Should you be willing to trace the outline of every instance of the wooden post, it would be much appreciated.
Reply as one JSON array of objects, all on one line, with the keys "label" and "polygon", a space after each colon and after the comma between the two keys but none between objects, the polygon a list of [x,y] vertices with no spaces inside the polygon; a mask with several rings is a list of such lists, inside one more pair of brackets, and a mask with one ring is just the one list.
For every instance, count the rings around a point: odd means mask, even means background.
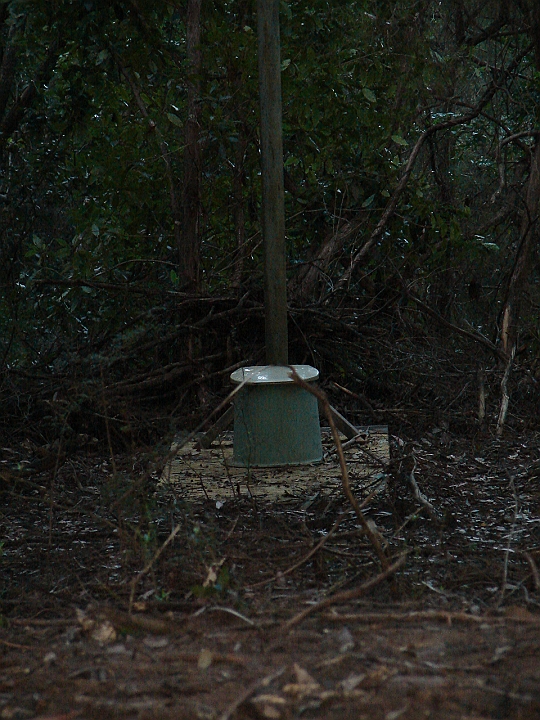
[{"label": "wooden post", "polygon": [[201,183],[200,132],[200,85],[199,78],[201,71],[201,10],[202,0],[188,0],[186,23],[186,49],[188,65],[187,94],[187,116],[185,128],[184,170],[182,203],[183,207],[182,225],[175,217],[175,234],[178,245],[179,265],[180,282],[192,291],[197,291],[199,283],[199,226]]},{"label": "wooden post", "polygon": [[265,316],[266,360],[269,365],[288,365],[286,262],[283,172],[282,122],[280,41],[279,22],[279,0],[258,0],[258,55],[261,122],[262,190],[262,226],[264,245],[265,273]]}]

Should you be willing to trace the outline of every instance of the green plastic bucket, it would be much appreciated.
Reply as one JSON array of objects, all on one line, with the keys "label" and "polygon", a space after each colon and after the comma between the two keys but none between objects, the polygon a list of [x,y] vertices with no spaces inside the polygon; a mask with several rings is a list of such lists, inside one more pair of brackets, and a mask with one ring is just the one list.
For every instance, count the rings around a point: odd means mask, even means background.
[{"label": "green plastic bucket", "polygon": [[[318,405],[316,397],[292,381],[290,366],[254,366],[241,368],[232,373],[231,380],[235,384],[245,383],[236,396],[234,402],[234,428],[233,461],[235,465],[246,467],[272,467],[320,462],[322,458],[322,449]],[[293,365],[299,377],[308,382],[316,380],[320,374],[315,368],[305,365]]]}]

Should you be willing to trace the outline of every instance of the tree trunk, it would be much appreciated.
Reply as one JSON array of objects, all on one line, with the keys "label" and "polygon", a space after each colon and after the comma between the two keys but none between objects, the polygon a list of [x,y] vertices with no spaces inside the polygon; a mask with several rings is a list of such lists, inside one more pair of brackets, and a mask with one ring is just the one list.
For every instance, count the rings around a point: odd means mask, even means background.
[{"label": "tree trunk", "polygon": [[[520,311],[520,307],[524,289],[531,271],[533,251],[536,247],[539,237],[539,231],[538,227],[540,203],[540,135],[536,134],[534,147],[531,151],[529,177],[526,190],[523,217],[520,230],[520,241],[508,285],[506,296],[501,314],[501,345],[506,356],[510,358],[516,343]],[[530,6],[530,35],[534,45],[536,70],[540,71],[540,6],[536,0],[531,0]]]},{"label": "tree trunk", "polygon": [[200,48],[201,30],[201,0],[188,0],[186,28],[186,44],[189,69],[187,118],[185,126],[184,181],[182,202],[183,212],[182,230],[178,237],[179,275],[182,283],[196,290],[199,284],[199,231],[201,183],[200,140],[200,92],[201,52]]},{"label": "tree trunk", "polygon": [[[13,103],[8,111],[4,108],[5,113],[0,124],[0,150],[4,147],[8,140],[19,127],[25,115],[27,110],[31,105],[42,86],[47,84],[53,72],[60,53],[62,43],[57,40],[51,44],[42,63],[37,69],[33,78],[32,78],[18,97]],[[9,82],[7,75],[4,82]],[[5,99],[7,101],[9,95],[9,91]]]},{"label": "tree trunk", "polygon": [[531,152],[530,171],[526,194],[524,214],[521,226],[521,238],[514,264],[509,281],[507,292],[501,316],[501,343],[504,352],[509,358],[516,341],[521,301],[524,287],[530,273],[532,252],[538,238],[538,218],[540,198],[540,138],[536,137],[535,149]]},{"label": "tree trunk", "polygon": [[305,264],[296,277],[292,279],[289,286],[291,299],[299,305],[309,301],[315,293],[319,285],[321,279],[325,274],[330,266],[341,253],[346,242],[359,233],[366,220],[363,213],[362,216],[351,221],[343,221],[337,231],[333,231],[326,236],[312,260]]},{"label": "tree trunk", "polygon": [[0,71],[0,117],[3,118],[6,112],[8,101],[12,92],[16,66],[17,54],[16,48],[12,45],[8,45],[4,49]]},{"label": "tree trunk", "polygon": [[235,166],[233,172],[233,193],[235,234],[237,243],[237,252],[235,260],[231,286],[235,290],[241,289],[246,254],[245,223],[244,200],[244,166],[245,154],[247,147],[247,141],[243,126],[240,126],[239,135],[236,148]]}]

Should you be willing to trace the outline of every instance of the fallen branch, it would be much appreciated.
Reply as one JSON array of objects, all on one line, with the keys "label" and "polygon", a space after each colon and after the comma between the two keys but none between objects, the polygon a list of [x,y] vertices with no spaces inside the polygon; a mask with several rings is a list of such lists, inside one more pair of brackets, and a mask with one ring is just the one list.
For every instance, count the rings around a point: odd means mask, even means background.
[{"label": "fallen branch", "polygon": [[103,611],[98,613],[111,622],[117,631],[134,634],[138,631],[143,631],[156,635],[176,635],[185,631],[186,623],[185,619],[181,622],[177,622],[166,619],[157,618],[146,615],[139,612],[135,613],[128,613],[117,610],[113,608],[104,608]]},{"label": "fallen branch", "polygon": [[229,706],[219,718],[219,720],[228,720],[244,702],[246,702],[257,689],[261,687],[268,687],[271,683],[285,672],[286,666],[279,668],[276,672],[255,681],[248,686],[245,691],[240,694]]},{"label": "fallen branch", "polygon": [[323,609],[337,604],[349,602],[360,597],[393,575],[399,569],[403,566],[407,557],[410,552],[406,552],[399,557],[394,563],[389,566],[382,572],[364,583],[360,586],[354,589],[337,593],[328,597],[298,614],[282,626],[283,632],[288,632],[310,615]]},{"label": "fallen branch", "polygon": [[393,622],[399,623],[432,620],[446,622],[449,626],[454,622],[477,624],[482,624],[489,622],[500,624],[510,621],[521,623],[540,624],[540,616],[533,615],[518,617],[494,617],[483,615],[474,615],[470,613],[429,610],[427,611],[414,611],[407,613],[356,613],[338,614],[330,612],[324,615],[325,622],[343,623],[354,622],[358,623]]},{"label": "fallen branch", "polygon": [[320,550],[324,545],[335,533],[339,527],[339,526],[344,516],[342,513],[336,520],[332,528],[302,559],[286,570],[282,572],[280,572],[275,576],[248,586],[244,589],[250,590],[277,581],[281,578],[289,575],[304,564]]},{"label": "fallen branch", "polygon": [[37,648],[34,646],[24,645],[16,643],[13,643],[0,638],[0,643],[10,648],[28,650],[34,650]]}]

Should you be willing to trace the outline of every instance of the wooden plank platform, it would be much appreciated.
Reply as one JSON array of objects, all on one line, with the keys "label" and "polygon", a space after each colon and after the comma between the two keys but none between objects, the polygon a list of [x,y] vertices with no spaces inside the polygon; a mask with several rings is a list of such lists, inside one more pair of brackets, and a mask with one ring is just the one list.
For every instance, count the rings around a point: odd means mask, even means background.
[{"label": "wooden plank platform", "polygon": [[[275,468],[246,468],[233,466],[233,431],[222,432],[210,448],[201,448],[195,440],[181,447],[163,473],[161,483],[189,502],[211,501],[215,503],[222,503],[241,497],[254,498],[258,501],[280,501],[308,499],[320,493],[327,495],[341,491],[341,472],[330,429],[322,428],[324,455],[322,463]],[[389,462],[388,428],[384,426],[368,426],[357,430],[363,434],[349,447],[344,450],[352,488],[360,499],[374,489],[384,490],[386,481],[384,464]],[[172,444],[172,452],[179,444],[179,439]]]}]

